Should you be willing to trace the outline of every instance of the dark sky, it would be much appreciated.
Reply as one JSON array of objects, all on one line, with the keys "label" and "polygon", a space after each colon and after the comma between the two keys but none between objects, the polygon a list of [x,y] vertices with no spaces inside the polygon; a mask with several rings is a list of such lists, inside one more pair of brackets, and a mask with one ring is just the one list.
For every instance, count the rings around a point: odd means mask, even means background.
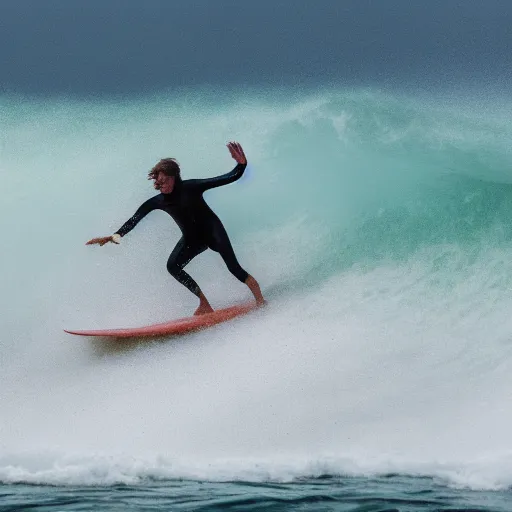
[{"label": "dark sky", "polygon": [[27,94],[65,94],[84,95],[140,93],[198,85],[306,85],[323,83],[438,86],[478,82],[508,87],[512,65],[512,0],[84,0],[0,0],[0,91]]}]

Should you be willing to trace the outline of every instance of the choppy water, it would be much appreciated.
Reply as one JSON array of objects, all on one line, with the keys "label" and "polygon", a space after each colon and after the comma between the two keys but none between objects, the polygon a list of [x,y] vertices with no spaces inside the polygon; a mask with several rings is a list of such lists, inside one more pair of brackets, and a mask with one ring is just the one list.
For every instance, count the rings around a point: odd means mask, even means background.
[{"label": "choppy water", "polygon": [[447,488],[428,478],[410,478],[394,475],[384,477],[354,478],[327,477],[316,479],[300,479],[293,483],[262,483],[236,482],[220,483],[195,481],[147,482],[143,485],[117,485],[105,487],[51,487],[19,485],[1,488],[2,511],[26,510],[106,511],[127,510],[145,511],[166,510],[203,511],[228,510],[268,510],[272,511],[291,510],[322,511],[400,511],[405,512],[428,511],[510,511],[510,492],[480,492]]}]

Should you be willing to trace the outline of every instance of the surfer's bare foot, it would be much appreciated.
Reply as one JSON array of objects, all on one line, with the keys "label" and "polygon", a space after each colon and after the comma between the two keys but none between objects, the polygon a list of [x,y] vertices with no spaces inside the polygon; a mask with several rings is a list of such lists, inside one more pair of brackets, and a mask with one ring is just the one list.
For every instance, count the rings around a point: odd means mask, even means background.
[{"label": "surfer's bare foot", "polygon": [[201,315],[214,312],[213,308],[211,306],[205,296],[201,293],[199,299],[200,297],[200,304],[199,306],[194,313],[194,316]]},{"label": "surfer's bare foot", "polygon": [[200,305],[196,310],[194,313],[194,316],[196,316],[214,312],[213,308],[210,307],[212,306],[204,306]]},{"label": "surfer's bare foot", "polygon": [[246,279],[245,283],[249,288],[253,295],[258,305],[258,306],[262,306],[266,304],[266,302],[262,295],[260,287],[257,281],[250,274]]}]

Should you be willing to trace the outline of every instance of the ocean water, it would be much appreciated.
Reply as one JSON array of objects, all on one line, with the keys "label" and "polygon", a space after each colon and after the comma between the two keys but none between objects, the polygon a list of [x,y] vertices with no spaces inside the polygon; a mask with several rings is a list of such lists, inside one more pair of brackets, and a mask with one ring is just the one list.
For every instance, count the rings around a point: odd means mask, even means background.
[{"label": "ocean water", "polygon": [[[375,90],[330,88],[306,91],[175,92],[164,95],[82,100],[0,97],[0,151],[2,252],[0,414],[0,510],[351,510],[511,510],[512,456],[510,399],[512,386],[512,165],[510,103],[496,96],[446,96],[408,95]],[[206,199],[226,225],[241,264],[259,280],[270,304],[264,310],[197,334],[154,341],[112,342],[71,337],[62,328],[100,328],[142,325],[190,315],[196,300],[167,274],[165,264],[180,232],[161,211],[151,214],[117,246],[85,247],[88,238],[113,233],[153,191],[145,173],[162,157],[173,156],[180,161],[184,178],[213,176],[229,171],[234,165],[224,144],[231,139],[241,141],[250,162],[245,176],[235,184],[208,192]],[[249,298],[247,289],[231,276],[216,253],[204,253],[187,267],[216,308]]]}]

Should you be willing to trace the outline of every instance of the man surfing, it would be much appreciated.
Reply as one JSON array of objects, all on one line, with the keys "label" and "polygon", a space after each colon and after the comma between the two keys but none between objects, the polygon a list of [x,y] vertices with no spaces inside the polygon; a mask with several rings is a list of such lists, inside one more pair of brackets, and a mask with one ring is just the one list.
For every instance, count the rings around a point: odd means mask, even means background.
[{"label": "man surfing", "polygon": [[241,267],[237,259],[226,231],[221,221],[204,200],[203,193],[207,190],[234,182],[242,176],[247,165],[246,157],[240,143],[232,142],[226,144],[237,165],[231,172],[215,178],[182,180],[180,166],[174,158],[163,159],[148,172],[148,179],[153,180],[155,189],[161,192],[143,203],[129,220],[111,236],[95,238],[88,241],[86,245],[98,244],[102,246],[109,242],[119,244],[120,240],[138,224],[140,220],[153,210],[163,210],[172,217],[182,232],[182,236],[168,259],[167,268],[170,274],[199,298],[199,306],[193,315],[199,315],[213,312],[213,309],[198,285],[183,268],[195,257],[209,248],[219,253],[232,274],[249,287],[258,305],[265,304],[258,282]]}]

